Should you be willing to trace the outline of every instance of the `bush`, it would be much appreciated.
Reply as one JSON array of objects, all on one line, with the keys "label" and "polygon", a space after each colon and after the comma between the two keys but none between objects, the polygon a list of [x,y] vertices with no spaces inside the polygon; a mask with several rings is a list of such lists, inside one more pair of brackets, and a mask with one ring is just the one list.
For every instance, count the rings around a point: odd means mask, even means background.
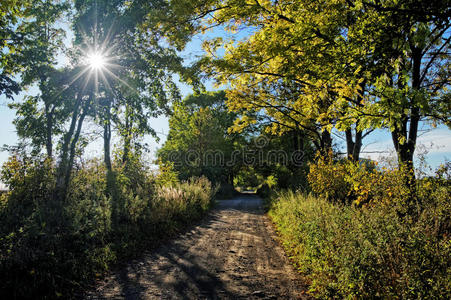
[{"label": "bush", "polygon": [[179,183],[179,172],[176,171],[174,167],[174,163],[169,162],[165,162],[159,161],[159,172],[157,176],[156,177],[156,181],[159,185],[164,186],[173,186]]},{"label": "bush", "polygon": [[335,162],[330,157],[325,159],[319,158],[316,163],[310,163],[310,170],[308,176],[308,181],[312,192],[329,200],[344,203],[348,201],[348,196],[351,186],[346,180],[347,171],[345,163]]},{"label": "bush", "polygon": [[[405,167],[389,169],[385,168],[378,168],[377,163],[372,161],[356,162],[345,160],[334,160],[330,158],[324,159],[319,158],[316,163],[310,163],[310,171],[308,175],[308,180],[312,191],[316,196],[324,198],[334,203],[351,204],[358,206],[374,203],[389,205],[397,204],[401,214],[406,214],[408,207],[411,203],[407,203],[411,192],[410,188],[406,184],[406,178],[411,177]],[[419,200],[430,195],[431,187],[438,188],[438,181],[434,184],[427,184],[422,180],[417,180],[416,182]]]},{"label": "bush", "polygon": [[451,295],[450,273],[451,269],[450,225],[451,205],[449,201],[450,188],[443,187],[434,191],[422,210],[418,218],[399,217],[396,207],[380,204],[358,208],[330,202],[322,198],[290,192],[281,193],[272,202],[269,214],[276,225],[284,245],[297,267],[311,282],[311,293],[322,298],[438,298],[449,299]]},{"label": "bush", "polygon": [[[208,180],[204,178],[192,179],[186,182],[174,182],[168,187],[156,183],[155,177],[142,166],[138,161],[125,167],[116,166],[111,178],[114,182],[115,188],[114,198],[108,190],[106,171],[102,163],[94,160],[82,166],[77,167],[72,176],[67,199],[62,206],[63,211],[56,211],[51,199],[55,183],[53,162],[47,160],[13,157],[5,165],[2,172],[2,180],[8,184],[10,191],[0,197],[0,298],[57,298],[63,296],[69,299],[80,286],[101,275],[121,259],[136,255],[140,249],[151,246],[190,223],[201,218],[210,207],[213,195],[216,191]],[[113,218],[114,209],[121,213],[117,219]],[[62,216],[64,223],[54,220]]]}]

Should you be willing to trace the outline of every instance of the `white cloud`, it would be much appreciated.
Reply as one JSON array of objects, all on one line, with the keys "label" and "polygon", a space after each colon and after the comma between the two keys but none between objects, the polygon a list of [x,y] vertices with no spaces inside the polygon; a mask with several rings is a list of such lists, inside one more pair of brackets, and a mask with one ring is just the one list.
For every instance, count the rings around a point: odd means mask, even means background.
[{"label": "white cloud", "polygon": [[[428,154],[440,154],[447,153],[451,154],[451,131],[446,129],[436,129],[419,136],[417,140],[417,149],[424,147],[428,150]],[[371,141],[366,145],[364,145],[363,151],[368,152],[379,152],[377,151],[391,152],[394,150],[393,142],[390,138],[386,138],[379,141]]]},{"label": "white cloud", "polygon": [[451,154],[451,131],[446,129],[438,129],[426,133],[426,134],[420,136],[417,141],[418,145],[423,145],[426,147],[430,154],[444,154],[446,153]]},{"label": "white cloud", "polygon": [[[440,128],[438,129],[434,129],[419,136],[417,140],[417,146],[415,154],[417,160],[419,155],[425,155],[427,162],[434,168],[451,156],[451,131],[446,128]],[[390,159],[393,163],[396,162],[396,155],[394,149],[393,143],[388,134],[386,135],[380,135],[381,140],[377,140],[369,138],[368,143],[362,150],[361,157],[379,161]]]}]

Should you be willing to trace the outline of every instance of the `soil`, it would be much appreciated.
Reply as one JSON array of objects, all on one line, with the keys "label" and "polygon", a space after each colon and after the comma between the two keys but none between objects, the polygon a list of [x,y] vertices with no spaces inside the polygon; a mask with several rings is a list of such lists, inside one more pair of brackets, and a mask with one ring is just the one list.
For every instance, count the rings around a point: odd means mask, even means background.
[{"label": "soil", "polygon": [[278,242],[270,220],[264,215],[261,199],[253,195],[242,195],[230,200],[218,201],[216,208],[199,224],[175,239],[143,255],[141,259],[130,262],[123,268],[109,275],[82,298],[90,299],[308,299],[307,289],[302,280],[289,262]]}]

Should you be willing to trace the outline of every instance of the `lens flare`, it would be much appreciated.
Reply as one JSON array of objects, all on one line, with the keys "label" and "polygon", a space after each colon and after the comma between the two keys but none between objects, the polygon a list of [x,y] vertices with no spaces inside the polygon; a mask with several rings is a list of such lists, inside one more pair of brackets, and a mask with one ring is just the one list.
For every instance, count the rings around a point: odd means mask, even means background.
[{"label": "lens flare", "polygon": [[92,53],[88,55],[87,61],[89,66],[94,70],[102,69],[105,65],[106,61],[105,62],[105,57],[99,53]]}]

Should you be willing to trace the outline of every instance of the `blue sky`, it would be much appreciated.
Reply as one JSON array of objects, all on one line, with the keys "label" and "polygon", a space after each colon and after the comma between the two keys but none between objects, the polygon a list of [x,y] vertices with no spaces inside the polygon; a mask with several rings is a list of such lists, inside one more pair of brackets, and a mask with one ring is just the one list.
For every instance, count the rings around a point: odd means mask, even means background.
[{"label": "blue sky", "polygon": [[[423,124],[423,129],[418,140],[418,146],[416,154],[423,153],[427,153],[426,158],[428,163],[435,168],[446,161],[451,159],[451,131],[445,126],[440,126],[434,129]],[[394,155],[391,137],[387,130],[376,130],[364,140],[363,152],[373,152],[371,153],[363,153],[361,157],[366,157],[374,159],[379,159],[384,156]],[[0,98],[0,146],[7,145],[14,145],[18,141],[14,126],[12,122],[15,116],[15,112],[9,109],[7,105],[10,101],[3,94]],[[151,137],[146,137],[145,140],[150,146],[151,152],[148,159],[153,159],[154,152],[162,145],[169,130],[167,117],[162,116],[151,120],[150,122],[161,138],[160,143],[158,143]],[[196,37],[189,43],[187,48],[181,54],[187,63],[202,55],[201,45],[202,40],[212,36],[212,33],[205,37]],[[102,155],[98,142],[94,142],[86,151],[87,156],[98,156]],[[183,97],[192,92],[191,87],[178,83]],[[14,98],[19,101],[25,95],[33,94],[37,93],[36,89],[31,88],[30,90],[24,91]],[[4,152],[0,152],[0,166],[8,159],[8,153]],[[206,86],[208,90],[214,89],[211,82],[207,82]],[[221,34],[225,35],[221,29]],[[382,153],[373,153],[375,152],[384,152]]]}]

